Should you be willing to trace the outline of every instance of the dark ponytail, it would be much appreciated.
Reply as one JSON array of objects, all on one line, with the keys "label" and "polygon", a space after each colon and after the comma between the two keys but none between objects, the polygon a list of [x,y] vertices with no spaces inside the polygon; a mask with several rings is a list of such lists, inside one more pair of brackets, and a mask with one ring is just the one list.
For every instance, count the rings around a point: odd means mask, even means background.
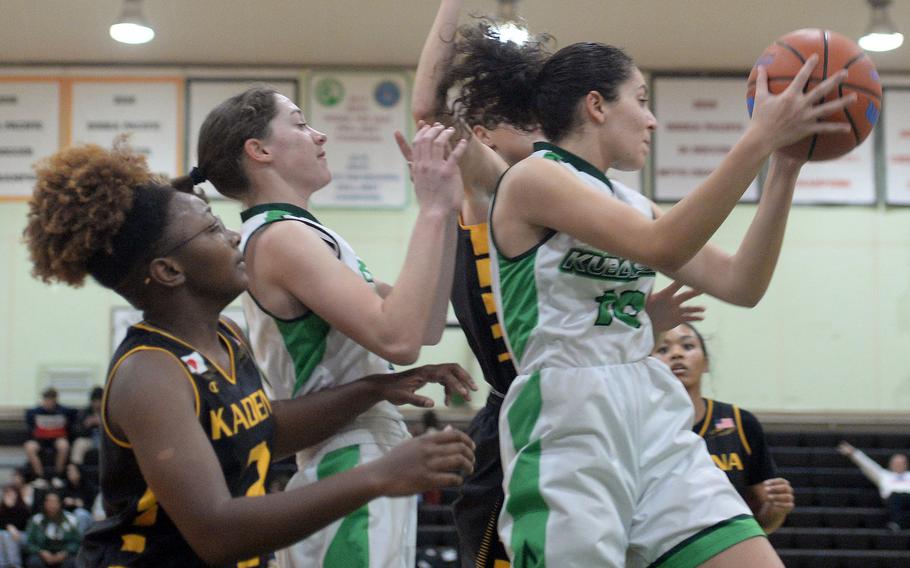
[{"label": "dark ponytail", "polygon": [[578,103],[591,91],[597,91],[608,101],[618,100],[618,87],[631,77],[634,66],[632,59],[621,49],[600,43],[576,43],[560,50],[547,60],[539,73],[534,101],[542,132],[550,140],[557,143],[579,125]]}]

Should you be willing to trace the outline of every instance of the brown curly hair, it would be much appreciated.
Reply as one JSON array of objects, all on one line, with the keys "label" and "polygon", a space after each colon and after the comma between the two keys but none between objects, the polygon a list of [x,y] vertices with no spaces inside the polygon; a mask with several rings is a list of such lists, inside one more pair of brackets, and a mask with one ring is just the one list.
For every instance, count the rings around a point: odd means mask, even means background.
[{"label": "brown curly hair", "polygon": [[166,224],[167,206],[175,191],[166,181],[150,174],[144,157],[132,150],[121,140],[111,151],[96,145],[81,145],[62,150],[36,164],[37,182],[29,203],[28,222],[24,232],[24,240],[29,250],[33,266],[32,274],[46,283],[56,281],[78,287],[83,284],[86,275],[90,274],[104,286],[114,288],[123,282],[134,267],[161,237]]}]

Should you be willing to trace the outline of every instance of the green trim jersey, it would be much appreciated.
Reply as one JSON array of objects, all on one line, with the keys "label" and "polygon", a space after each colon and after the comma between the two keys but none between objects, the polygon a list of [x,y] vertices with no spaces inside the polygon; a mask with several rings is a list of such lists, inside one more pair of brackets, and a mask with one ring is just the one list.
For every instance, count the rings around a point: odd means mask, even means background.
[{"label": "green trim jersey", "polygon": [[[268,391],[276,399],[299,396],[355,381],[368,375],[389,372],[390,364],[334,328],[312,311],[290,321],[268,314],[250,293],[243,295],[244,310],[251,333],[254,351],[266,374]],[[317,566],[324,568],[408,568],[414,566],[416,537],[416,501],[414,497],[377,499],[305,539],[277,552],[276,557],[281,568],[306,568]],[[298,470],[287,485],[287,490],[304,486],[386,455],[410,436],[401,416],[391,403],[383,401],[361,414],[341,430],[317,446],[297,454]],[[242,213],[243,224],[241,250],[245,250],[253,234],[277,222],[299,222],[320,237],[346,267],[375,287],[372,275],[347,242],[339,235],[323,225],[307,211],[294,205],[273,203],[257,206]]]},{"label": "green trim jersey", "polygon": [[[86,533],[78,562],[83,567],[129,567],[182,568],[207,566],[190,547],[146,483],[130,443],[112,431],[107,420],[108,406],[107,393],[119,367],[129,356],[142,351],[159,351],[170,355],[182,368],[195,394],[195,408],[201,427],[211,442],[232,497],[264,495],[266,478],[272,458],[272,446],[275,428],[270,403],[262,387],[262,378],[245,341],[224,321],[219,326],[218,335],[230,354],[230,368],[224,369],[179,338],[144,322],[131,327],[114,355],[108,377],[102,405],[103,436],[101,448],[101,490],[108,518],[96,524]],[[265,557],[257,557],[228,565],[234,568],[265,567],[269,560]]]},{"label": "green trim jersey", "polygon": [[[651,324],[643,308],[654,281],[653,269],[604,251],[567,234],[551,231],[531,250],[513,259],[495,250],[494,289],[505,336],[519,372],[505,396],[498,425],[505,497],[498,523],[499,536],[515,568],[540,568],[570,566],[625,566],[629,568],[694,568],[739,542],[763,534],[743,502],[707,454],[702,440],[691,430],[693,407],[680,382],[663,363],[649,356],[653,344]],[[632,206],[629,215],[652,216],[650,201],[631,190],[611,182],[591,164],[551,144],[536,144],[534,157],[553,160],[597,191]],[[491,241],[495,246],[496,226],[491,228]]]},{"label": "green trim jersey", "polygon": [[[496,249],[495,227],[490,232],[493,285],[496,302],[506,341],[520,374],[527,374],[544,367],[583,367],[637,361],[648,357],[653,346],[652,326],[644,308],[655,278],[654,270],[644,265],[606,252],[565,233],[551,231],[536,247],[515,258],[508,258]],[[532,156],[556,161],[586,184],[631,206],[646,217],[653,217],[650,202],[637,192],[610,180],[588,162],[552,144],[537,142]]]},{"label": "green trim jersey", "polygon": [[[245,293],[242,298],[244,313],[249,329],[254,352],[265,374],[267,389],[272,399],[285,399],[352,382],[368,375],[389,372],[391,367],[388,362],[331,326],[314,312],[308,311],[305,315],[289,320],[272,315],[262,307],[250,293]],[[241,250],[245,250],[250,238],[259,231],[276,222],[298,222],[315,232],[348,268],[363,277],[373,287],[373,278],[366,266],[350,246],[340,235],[323,225],[306,210],[290,204],[274,203],[256,206],[243,212],[240,216],[243,220]],[[372,417],[383,417],[400,421],[401,416],[391,403],[381,402],[356,420],[360,421]]]}]

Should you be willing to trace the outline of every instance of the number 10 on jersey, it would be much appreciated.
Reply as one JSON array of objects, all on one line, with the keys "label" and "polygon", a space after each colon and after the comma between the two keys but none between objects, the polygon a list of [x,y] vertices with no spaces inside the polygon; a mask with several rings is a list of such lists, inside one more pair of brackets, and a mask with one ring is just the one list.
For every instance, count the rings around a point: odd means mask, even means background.
[{"label": "number 10 on jersey", "polygon": [[628,290],[618,294],[614,291],[607,291],[595,299],[598,304],[598,314],[594,326],[608,326],[613,323],[614,318],[636,329],[642,325],[638,318],[639,313],[645,309],[646,297],[643,292],[635,290]]}]

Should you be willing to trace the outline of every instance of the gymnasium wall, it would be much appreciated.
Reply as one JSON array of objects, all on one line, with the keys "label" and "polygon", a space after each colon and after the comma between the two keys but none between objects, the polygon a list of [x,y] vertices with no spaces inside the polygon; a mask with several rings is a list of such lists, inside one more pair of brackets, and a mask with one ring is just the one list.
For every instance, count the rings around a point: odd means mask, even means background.
[{"label": "gymnasium wall", "polygon": [[[707,339],[712,360],[705,393],[758,411],[891,413],[910,408],[910,251],[910,209],[879,206],[797,206],[791,214],[786,240],[774,281],[760,306],[750,310],[727,306],[710,299],[698,300],[708,306],[707,319],[700,327]],[[35,402],[49,370],[73,368],[88,369],[101,383],[110,355],[111,309],[125,303],[113,293],[90,282],[81,290],[45,285],[31,278],[26,250],[20,241],[28,205],[22,201],[0,202],[0,407],[12,411]],[[406,209],[388,211],[314,210],[321,220],[345,235],[378,278],[393,283],[401,264],[416,210],[412,199]],[[440,346],[424,349],[420,362],[456,361],[465,365],[481,383],[479,370],[458,330],[448,330]],[[755,211],[755,205],[742,205],[734,212],[712,241],[730,252],[735,250]],[[218,200],[213,206],[229,226],[239,227],[238,205]]]}]

